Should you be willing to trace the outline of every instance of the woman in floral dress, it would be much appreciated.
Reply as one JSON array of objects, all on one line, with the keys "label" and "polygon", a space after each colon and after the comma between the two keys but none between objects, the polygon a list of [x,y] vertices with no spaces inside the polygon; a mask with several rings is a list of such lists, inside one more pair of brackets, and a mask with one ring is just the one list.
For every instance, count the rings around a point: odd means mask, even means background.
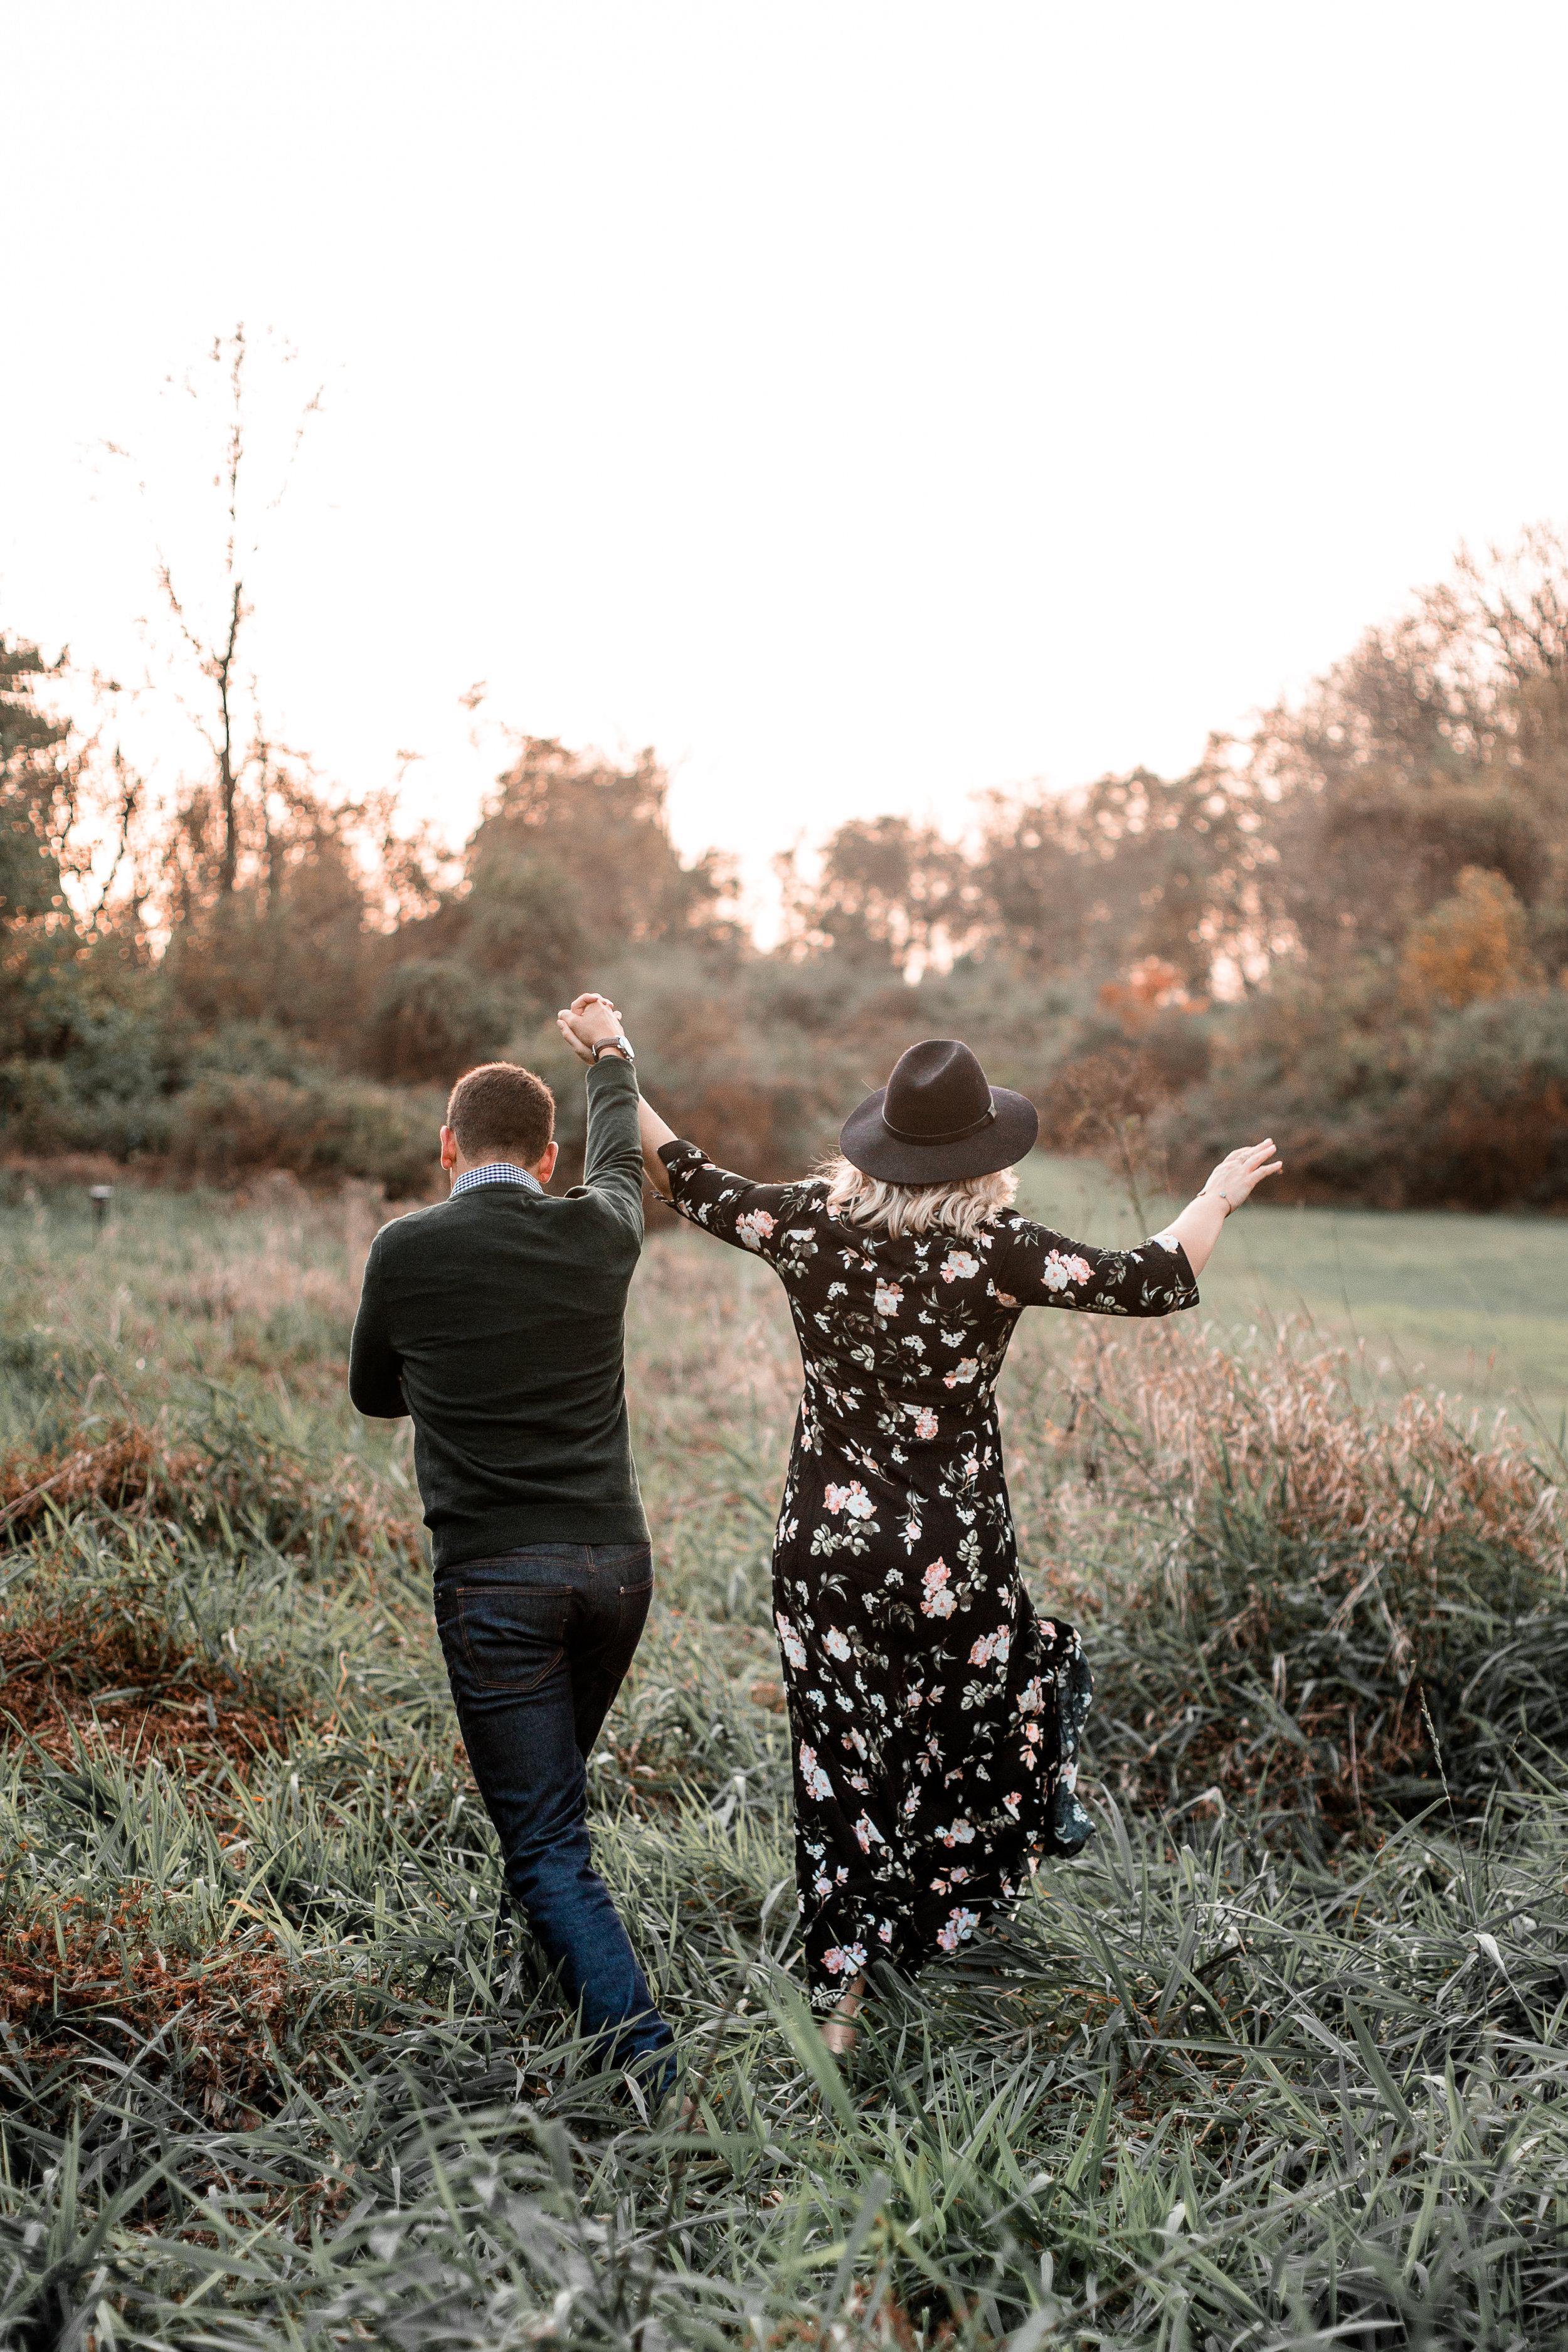
[{"label": "woman in floral dress", "polygon": [[[1270,1168],[1271,1142],[1230,1155],[1171,1228],[1134,1249],[1105,1251],[1071,1242],[1013,1211],[1013,1166],[1036,1142],[1037,1117],[1026,1097],[989,1086],[968,1047],[941,1039],[916,1045],[844,1126],[841,1158],[819,1174],[784,1184],[756,1183],[718,1167],[643,1106],[643,1140],[651,1179],[682,1217],[769,1263],[784,1285],[801,1350],[805,1382],[773,1546],[774,1607],[788,1700],[795,1780],[797,1872],[810,1997],[833,2048],[847,2048],[866,1969],[880,1958],[907,1972],[957,1947],[1019,1893],[1041,1856],[1076,1852],[1091,1827],[1075,1792],[1077,1755],[1092,1685],[1077,1632],[1058,1619],[1037,1618],[1021,1581],[1004,1470],[994,1385],[1018,1317],[1030,1305],[1121,1316],[1162,1316],[1196,1304],[1195,1280],[1226,1217]],[[561,1025],[577,1050],[604,1000],[579,998]]]}]

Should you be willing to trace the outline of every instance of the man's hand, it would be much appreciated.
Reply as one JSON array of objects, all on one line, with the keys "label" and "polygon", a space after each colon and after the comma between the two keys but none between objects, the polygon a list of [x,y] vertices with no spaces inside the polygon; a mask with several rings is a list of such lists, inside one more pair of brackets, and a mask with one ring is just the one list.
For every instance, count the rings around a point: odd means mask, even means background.
[{"label": "man's hand", "polygon": [[580,1062],[590,1066],[594,1061],[594,1046],[598,1043],[620,1037],[625,1032],[620,1013],[606,997],[595,992],[586,992],[575,998],[570,1007],[558,1012],[557,1024],[561,1034]]}]

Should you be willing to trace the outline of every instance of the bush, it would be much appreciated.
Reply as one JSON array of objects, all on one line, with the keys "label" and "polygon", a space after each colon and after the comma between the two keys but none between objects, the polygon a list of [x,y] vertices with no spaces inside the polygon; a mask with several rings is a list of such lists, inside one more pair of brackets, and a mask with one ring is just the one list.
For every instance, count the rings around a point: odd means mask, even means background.
[{"label": "bush", "polygon": [[[843,1120],[863,1095],[884,1082],[901,1052],[922,1037],[953,1034],[973,1045],[993,1080],[1046,1100],[1059,1065],[1079,1034],[1078,993],[1036,981],[1018,982],[1003,968],[967,963],[910,986],[886,971],[853,970],[833,960],[741,959],[691,946],[638,949],[583,972],[582,985],[601,988],[621,1007],[637,1053],[639,1081],[647,1098],[672,1127],[726,1165],[762,1180],[801,1174],[835,1147]],[[584,1128],[580,1072],[548,1022],[507,1048],[546,1077],[558,1093],[560,1138],[568,1165],[580,1166]]]},{"label": "bush", "polygon": [[1458,874],[1455,893],[1434,906],[1407,933],[1402,954],[1402,987],[1406,1002],[1420,1007],[1433,1001],[1456,1008],[1516,992],[1531,982],[1528,915],[1524,907],[1503,874],[1467,866]]},{"label": "bush", "polygon": [[1361,974],[1331,991],[1297,986],[1239,1011],[1221,1028],[1212,1076],[1160,1114],[1155,1131],[1178,1179],[1196,1181],[1239,1136],[1272,1133],[1287,1165],[1279,1197],[1289,1201],[1359,1200],[1382,1207],[1551,1208],[1568,1202],[1568,991],[1555,988],[1480,1001],[1424,1021],[1397,1015],[1387,974]]},{"label": "bush", "polygon": [[149,1161],[178,1177],[228,1183],[268,1169],[285,1170],[309,1182],[359,1179],[380,1184],[391,1198],[422,1196],[435,1179],[443,1098],[437,1093],[380,1087],[301,1064],[293,1078],[205,1066],[195,1062],[194,1082],[176,1093],[134,1093],[122,1097],[84,1089],[71,1063],[15,1062],[0,1066],[0,1143],[11,1153],[35,1159],[89,1154],[121,1163]]},{"label": "bush", "polygon": [[347,1079],[326,1077],[309,1085],[293,1085],[279,1079],[214,1075],[184,1092],[173,1107],[169,1157],[176,1171],[224,1182],[260,1170],[284,1169],[307,1181],[356,1177],[380,1182],[393,1197],[417,1195],[428,1191],[437,1168],[437,1141],[442,1108],[439,1097],[412,1091],[395,1091]]},{"label": "bush", "polygon": [[1474,1003],[1434,1030],[1426,1066],[1413,1093],[1403,1139],[1408,1196],[1414,1204],[1453,1202],[1483,1209],[1518,1203],[1546,1207],[1568,1201],[1568,991],[1557,988],[1532,995]]},{"label": "bush", "polygon": [[496,1056],[507,1034],[510,1017],[496,992],[467,966],[454,961],[415,961],[395,965],[382,982],[367,1026],[367,1059],[375,1076],[403,1083],[437,1082],[449,1087],[465,1068]]},{"label": "bush", "polygon": [[1238,1353],[1166,1329],[1082,1341],[1074,1374],[1075,1429],[1054,1501],[1060,1545],[1091,1540],[1114,1560],[1090,1646],[1098,1683],[1091,1734],[1096,1763],[1126,1805],[1264,1803],[1276,1826],[1311,1843],[1364,1835],[1396,1813],[1444,1801],[1479,1809],[1497,1789],[1527,1787],[1537,1766],[1560,1774],[1568,1748],[1568,1620],[1563,1522],[1554,1486],[1505,1428],[1487,1439],[1456,1426],[1426,1392],[1407,1393],[1391,1420],[1356,1404],[1343,1351],[1305,1352],[1291,1334]]},{"label": "bush", "polygon": [[171,1100],[151,1090],[118,1095],[85,1087],[74,1063],[16,1059],[0,1066],[0,1138],[8,1152],[48,1156],[78,1152],[105,1152],[120,1162],[144,1156],[162,1157],[168,1150],[175,1119]]}]

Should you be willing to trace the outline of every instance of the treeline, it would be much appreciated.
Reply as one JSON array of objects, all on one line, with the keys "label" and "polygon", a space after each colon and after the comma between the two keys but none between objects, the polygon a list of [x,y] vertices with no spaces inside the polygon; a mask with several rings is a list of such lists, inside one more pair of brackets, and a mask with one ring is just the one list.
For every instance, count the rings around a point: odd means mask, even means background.
[{"label": "treeline", "polygon": [[608,987],[634,1018],[645,1087],[676,1125],[757,1173],[799,1168],[830,1142],[845,1108],[918,1035],[959,1033],[1039,1105],[1048,1143],[1110,1155],[1138,1183],[1188,1181],[1223,1147],[1268,1129],[1285,1148],[1291,1195],[1405,1204],[1558,1205],[1568,1187],[1568,549],[1543,529],[1483,566],[1467,561],[1394,623],[1374,629],[1299,703],[1267,712],[1245,741],[1215,740],[1191,774],[1109,776],[1077,793],[984,797],[962,844],[895,815],[845,824],[814,856],[784,864],[784,939],[763,955],[737,923],[723,861],[681,862],[668,837],[666,776],[651,753],[626,765],[524,737],[459,856],[396,833],[389,802],[336,799],[262,743],[238,762],[224,738],[213,775],[153,824],[134,780],[53,714],[44,657],[23,636],[0,637],[0,1146],[10,1157],[89,1151],[219,1180],[277,1165],[310,1179],[364,1175],[401,1195],[427,1188],[441,1093],[463,1066],[505,1052],[559,1082],[570,1163],[581,1099],[550,1020],[567,985]]}]

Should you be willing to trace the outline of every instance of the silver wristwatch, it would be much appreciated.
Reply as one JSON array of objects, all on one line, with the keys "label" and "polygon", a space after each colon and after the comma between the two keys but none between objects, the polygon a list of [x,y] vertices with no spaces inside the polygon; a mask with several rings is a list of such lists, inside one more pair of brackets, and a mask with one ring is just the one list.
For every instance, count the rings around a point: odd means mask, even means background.
[{"label": "silver wristwatch", "polygon": [[594,1045],[594,1061],[596,1066],[602,1054],[607,1050],[616,1049],[628,1064],[635,1065],[635,1053],[629,1042],[624,1035],[598,1041]]}]

